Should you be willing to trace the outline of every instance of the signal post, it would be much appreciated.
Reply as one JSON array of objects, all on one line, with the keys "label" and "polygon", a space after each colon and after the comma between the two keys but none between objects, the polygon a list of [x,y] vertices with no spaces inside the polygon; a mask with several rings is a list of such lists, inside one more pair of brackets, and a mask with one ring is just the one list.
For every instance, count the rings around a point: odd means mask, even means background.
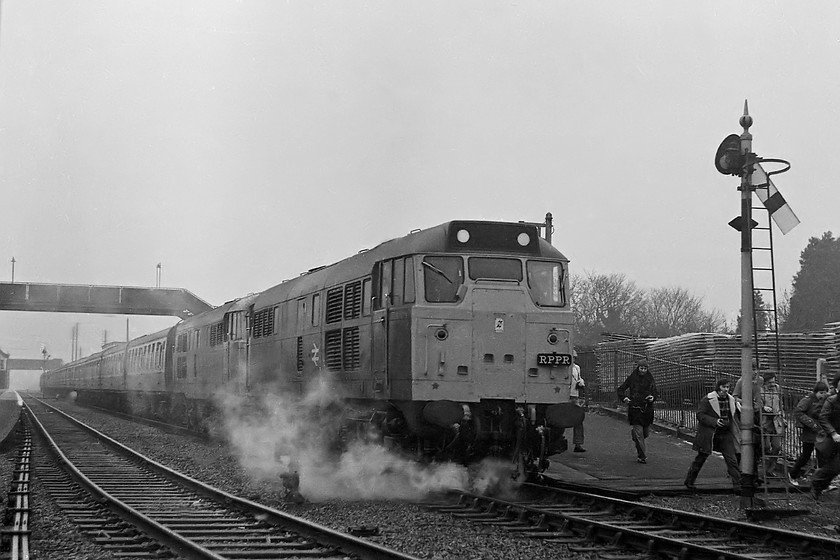
[{"label": "signal post", "polygon": [[[745,100],[744,112],[739,121],[744,131],[739,135],[732,134],[726,137],[718,148],[715,159],[715,166],[720,173],[740,176],[741,214],[728,224],[741,233],[741,376],[742,393],[741,414],[741,509],[752,509],[755,504],[755,488],[756,484],[754,436],[755,417],[756,413],[753,406],[753,350],[752,343],[755,331],[752,243],[752,229],[759,224],[752,219],[752,204],[754,190],[784,235],[800,222],[773,184],[769,176],[787,171],[791,167],[787,161],[779,159],[761,158],[752,152],[752,135],[749,130],[753,122]],[[783,169],[767,173],[762,166],[762,161],[787,165]],[[753,184],[753,172],[759,172],[761,184]]]},{"label": "signal post", "polygon": [[724,174],[740,176],[741,214],[728,224],[741,233],[741,392],[742,396],[740,421],[741,433],[741,509],[749,509],[754,506],[755,476],[753,429],[755,422],[755,413],[753,405],[753,357],[752,340],[754,333],[754,317],[752,243],[752,230],[755,224],[752,219],[752,174],[756,156],[752,152],[752,135],[749,130],[753,121],[748,112],[747,102],[745,100],[744,113],[739,122],[743,129],[741,136],[733,134],[724,139],[717,151],[715,165],[718,171]]},{"label": "signal post", "polygon": [[744,114],[738,122],[744,128],[740,138],[739,152],[743,160],[743,173],[739,189],[741,193],[741,344],[741,392],[742,396],[741,423],[741,493],[740,504],[742,509],[749,509],[754,506],[755,472],[753,429],[755,422],[754,398],[753,373],[752,339],[754,334],[754,295],[752,270],[753,266],[752,257],[752,160],[755,156],[752,152],[752,135],[749,131],[752,121],[745,101]]}]

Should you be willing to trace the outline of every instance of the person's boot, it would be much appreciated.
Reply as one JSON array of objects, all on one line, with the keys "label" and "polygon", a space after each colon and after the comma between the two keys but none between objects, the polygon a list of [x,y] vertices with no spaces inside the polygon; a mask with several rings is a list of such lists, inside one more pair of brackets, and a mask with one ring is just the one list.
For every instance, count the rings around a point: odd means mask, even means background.
[{"label": "person's boot", "polygon": [[695,484],[696,479],[699,473],[699,470],[694,468],[693,464],[689,469],[685,479],[684,484],[687,488],[693,492],[697,492],[697,488]]}]

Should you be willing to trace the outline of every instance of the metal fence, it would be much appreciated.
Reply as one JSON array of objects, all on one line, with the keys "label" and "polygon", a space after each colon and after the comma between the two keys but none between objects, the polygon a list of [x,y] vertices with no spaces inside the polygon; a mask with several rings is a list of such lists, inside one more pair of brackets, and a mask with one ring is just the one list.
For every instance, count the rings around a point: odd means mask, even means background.
[{"label": "metal fence", "polygon": [[[586,404],[595,404],[614,409],[624,409],[625,405],[618,398],[617,389],[634,369],[637,359],[646,358],[660,394],[654,408],[655,422],[675,430],[679,434],[694,435],[697,425],[696,413],[700,400],[713,390],[717,378],[730,379],[733,388],[740,377],[740,373],[721,371],[708,367],[683,363],[625,350],[611,349],[604,351],[579,353],[579,362],[586,385]],[[780,384],[784,415],[787,422],[783,443],[784,454],[789,458],[795,458],[800,450],[800,430],[793,415],[793,410],[801,399],[812,391],[813,385],[806,387]],[[759,423],[759,411],[756,411],[756,427]]]}]

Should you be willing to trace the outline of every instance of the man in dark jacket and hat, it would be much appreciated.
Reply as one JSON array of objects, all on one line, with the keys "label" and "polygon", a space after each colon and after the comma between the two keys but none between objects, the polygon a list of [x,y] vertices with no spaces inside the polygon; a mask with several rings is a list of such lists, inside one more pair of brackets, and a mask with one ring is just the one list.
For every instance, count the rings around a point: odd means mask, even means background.
[{"label": "man in dark jacket and hat", "polygon": [[655,381],[651,373],[646,359],[640,359],[635,368],[621,386],[617,388],[618,398],[628,405],[628,420],[631,426],[631,437],[635,445],[638,457],[637,463],[646,463],[646,450],[645,439],[649,436],[650,428],[654,416],[653,403],[659,396]]},{"label": "man in dark jacket and hat", "polygon": [[826,462],[818,470],[812,479],[811,491],[814,499],[818,500],[821,494],[829,485],[835,476],[840,475],[840,395],[837,391],[840,384],[840,374],[832,380],[832,387],[835,393],[824,401],[819,417],[820,424],[826,434],[826,438],[832,441],[826,441],[827,446],[824,452]]},{"label": "man in dark jacket and hat", "polygon": [[691,490],[696,490],[695,481],[706,460],[714,450],[722,453],[735,492],[740,493],[740,473],[737,456],[737,451],[740,445],[740,427],[736,415],[739,406],[730,392],[730,380],[720,379],[716,382],[715,390],[709,393],[700,401],[696,415],[698,423],[693,448],[698,453],[689,468],[684,484]]},{"label": "man in dark jacket and hat", "polygon": [[[828,385],[822,381],[818,381],[815,385],[812,392],[801,399],[794,410],[794,416],[801,431],[800,435],[801,451],[796,461],[789,472],[789,480],[793,485],[798,485],[797,480],[802,473],[802,469],[806,465],[814,451],[817,436],[824,436],[825,432],[819,422],[819,415],[828,393]],[[817,466],[818,468],[826,461],[821,453],[817,451]]]}]

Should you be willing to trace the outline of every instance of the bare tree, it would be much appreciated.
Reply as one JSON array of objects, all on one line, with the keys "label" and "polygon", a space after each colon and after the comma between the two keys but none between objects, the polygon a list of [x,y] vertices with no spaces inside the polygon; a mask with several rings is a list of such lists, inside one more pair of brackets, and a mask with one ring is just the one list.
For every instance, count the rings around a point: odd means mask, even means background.
[{"label": "bare tree", "polygon": [[573,307],[576,317],[579,342],[583,345],[593,344],[599,340],[602,332],[636,334],[644,298],[644,292],[636,286],[635,282],[628,280],[624,274],[597,274],[586,271],[583,277],[572,277],[572,293]]},{"label": "bare tree", "polygon": [[607,332],[638,336],[665,337],[694,332],[725,332],[727,322],[721,311],[706,311],[702,304],[702,298],[695,297],[683,288],[658,288],[645,292],[623,274],[599,274],[587,272],[582,276],[571,276],[572,302],[576,317],[576,338],[579,345],[586,346],[600,342],[602,333]]},{"label": "bare tree", "polygon": [[653,289],[646,294],[642,322],[642,326],[648,335],[659,337],[665,337],[694,332],[719,332],[725,329],[726,323],[725,318],[721,312],[716,310],[709,312],[704,309],[702,299],[691,294],[683,288],[675,287]]}]

